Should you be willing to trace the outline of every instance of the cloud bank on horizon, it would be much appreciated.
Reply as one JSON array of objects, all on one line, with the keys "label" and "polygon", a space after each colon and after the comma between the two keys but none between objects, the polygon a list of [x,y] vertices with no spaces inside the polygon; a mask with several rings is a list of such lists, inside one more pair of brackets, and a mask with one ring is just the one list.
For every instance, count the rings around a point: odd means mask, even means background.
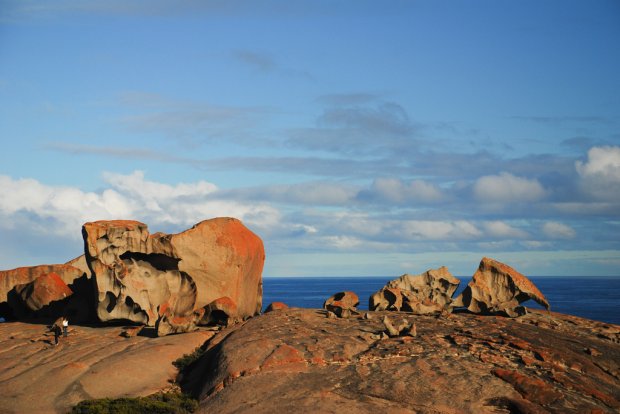
[{"label": "cloud bank on horizon", "polygon": [[620,6],[613,1],[589,5],[556,1],[507,3],[487,2],[350,2],[208,1],[100,2],[54,1],[0,1],[0,268],[66,261],[82,252],[80,226],[88,220],[133,219],[147,223],[152,231],[177,232],[211,216],[237,216],[266,242],[266,275],[394,275],[447,265],[454,274],[471,275],[482,255],[497,258],[530,275],[620,275],[620,52],[612,39],[620,40]]}]

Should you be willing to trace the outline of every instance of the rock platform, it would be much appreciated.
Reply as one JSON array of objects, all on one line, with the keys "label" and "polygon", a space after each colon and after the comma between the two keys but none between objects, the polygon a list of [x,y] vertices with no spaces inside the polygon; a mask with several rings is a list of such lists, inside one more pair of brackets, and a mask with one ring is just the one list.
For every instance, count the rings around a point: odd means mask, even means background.
[{"label": "rock platform", "polygon": [[[523,317],[482,316],[464,312],[441,316],[415,315],[409,313],[380,311],[347,318],[327,318],[325,310],[291,308],[273,311],[222,331],[209,342],[207,351],[184,377],[182,386],[200,399],[202,412],[235,413],[312,412],[333,413],[351,412],[362,413],[617,413],[620,409],[620,326],[550,312],[533,310]],[[385,338],[382,319],[386,316],[396,323],[404,319],[417,326],[416,336]]]},{"label": "rock platform", "polygon": [[120,326],[91,327],[83,326],[70,326],[68,338],[61,337],[58,346],[54,346],[54,334],[48,331],[46,325],[20,322],[0,323],[0,413],[66,413],[81,400],[106,397],[145,396],[169,388],[177,375],[177,370],[171,363],[183,355],[191,352],[215,334],[209,331],[199,331],[182,335],[173,335],[159,338],[139,335],[127,338],[120,335],[127,330]]}]

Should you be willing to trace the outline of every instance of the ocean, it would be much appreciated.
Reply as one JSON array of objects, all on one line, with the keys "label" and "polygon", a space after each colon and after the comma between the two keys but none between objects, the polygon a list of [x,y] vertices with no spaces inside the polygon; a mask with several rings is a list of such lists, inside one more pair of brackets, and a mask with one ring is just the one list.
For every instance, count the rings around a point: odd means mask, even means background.
[{"label": "ocean", "polygon": [[[561,277],[547,276],[545,277],[530,277],[530,279],[546,297],[553,311],[620,325],[620,277]],[[276,301],[283,302],[292,307],[315,308],[321,308],[325,300],[335,293],[346,290],[355,292],[360,298],[360,310],[368,309],[368,298],[395,277],[264,277],[263,282],[263,303],[265,307],[270,303]],[[458,277],[462,281],[454,297],[463,290],[471,278],[467,277]],[[538,304],[532,301],[524,302],[525,307],[542,308]]]}]

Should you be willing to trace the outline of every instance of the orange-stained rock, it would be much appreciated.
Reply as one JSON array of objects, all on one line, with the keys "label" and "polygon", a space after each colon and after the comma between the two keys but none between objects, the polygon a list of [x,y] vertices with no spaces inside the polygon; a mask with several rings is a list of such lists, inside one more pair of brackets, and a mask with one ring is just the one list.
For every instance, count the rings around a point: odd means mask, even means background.
[{"label": "orange-stained rock", "polygon": [[465,307],[472,312],[477,313],[505,314],[512,317],[523,315],[526,310],[519,304],[525,301],[531,299],[548,309],[551,307],[545,297],[531,281],[525,276],[509,266],[495,260],[484,257],[481,262],[478,269],[470,282],[463,292],[455,300],[453,304],[456,307]]},{"label": "orange-stained rock", "polygon": [[70,296],[74,293],[65,283],[58,274],[51,272],[38,277],[31,283],[15,286],[15,290],[28,308],[33,311],[37,311],[53,302],[63,300]]},{"label": "orange-stained rock", "polygon": [[353,291],[343,291],[335,294],[328,298],[323,304],[323,308],[341,318],[345,318],[351,316],[351,312],[355,313],[359,304],[359,298]]},{"label": "orange-stained rock", "polygon": [[[19,292],[24,292],[25,297],[31,296],[26,286],[31,284],[41,276],[52,273],[56,274],[62,283],[74,292],[87,291],[86,297],[92,290],[88,279],[89,273],[80,268],[78,257],[74,263],[45,265],[32,266],[0,271],[0,316],[5,318],[38,316],[36,312],[45,305],[39,306],[35,303],[44,297],[38,299],[32,298],[29,305],[25,304],[20,293],[16,290],[19,285]],[[53,309],[46,309],[43,313],[51,313],[50,317],[56,317],[69,312],[72,316],[82,320],[90,318],[90,311],[82,299],[74,297],[62,304],[57,302]],[[45,290],[44,283],[39,289],[39,294],[46,296],[41,289]],[[57,293],[63,294],[61,288]],[[56,299],[47,303],[58,301]]]},{"label": "orange-stained rock", "polygon": [[377,310],[407,311],[422,315],[427,314],[438,313],[451,310],[452,296],[460,284],[459,280],[452,275],[445,266],[437,269],[431,269],[419,275],[406,274],[387,283],[385,287],[374,294],[369,298],[369,310]]},{"label": "orange-stained rock", "polygon": [[539,378],[535,378],[527,376],[517,371],[497,368],[492,371],[494,375],[510,384],[526,399],[532,402],[543,405],[552,403],[562,397],[562,394],[556,390],[553,386]]},{"label": "orange-stained rock", "polygon": [[0,271],[0,302],[6,302],[8,294],[15,286],[27,284],[33,281],[44,274],[54,273],[58,275],[66,285],[70,285],[74,280],[83,276],[85,272],[81,269],[68,264],[55,264],[51,265],[42,265],[26,267],[21,267],[9,270]]},{"label": "orange-stained rock", "polygon": [[119,319],[154,326],[160,318],[166,317],[160,331],[181,332],[185,329],[191,329],[203,317],[199,310],[219,298],[228,297],[236,305],[236,313],[230,316],[237,320],[258,314],[262,306],[262,271],[265,255],[261,239],[249,230],[238,220],[231,218],[217,218],[204,221],[183,232],[177,234],[149,233],[146,225],[136,221],[121,220],[86,223],[82,230],[86,248],[86,260],[93,273],[98,294],[97,315],[103,321]]},{"label": "orange-stained rock", "polygon": [[221,297],[208,304],[205,308],[204,315],[201,320],[201,324],[206,325],[213,325],[226,326],[238,322],[238,310],[235,302],[230,297]]},{"label": "orange-stained rock", "polygon": [[265,310],[265,313],[277,310],[286,309],[290,308],[289,307],[289,306],[282,302],[280,302],[276,301],[269,304]]},{"label": "orange-stained rock", "polygon": [[340,302],[341,305],[350,309],[356,309],[359,304],[359,300],[358,295],[351,291],[342,291],[344,292],[339,292],[333,295],[324,302],[323,307],[326,308],[330,304],[334,302]]},{"label": "orange-stained rock", "polygon": [[[326,319],[324,310],[291,308],[275,312],[270,312],[224,329],[203,347],[203,355],[183,373],[182,388],[200,399],[200,412],[213,412],[378,413],[562,413],[617,412],[620,395],[620,377],[618,373],[620,347],[616,341],[599,337],[599,333],[613,325],[534,309],[519,320],[492,315],[483,317],[467,312],[456,313],[446,318],[385,311],[373,312],[371,318],[352,317],[347,319]],[[580,366],[580,371],[559,372],[555,364],[539,361],[532,367],[520,362],[540,349],[551,349],[566,366]],[[582,350],[597,344],[602,354],[595,359]],[[405,328],[414,321],[418,336],[408,336]],[[386,322],[394,328],[392,337],[385,336]],[[553,323],[556,329],[538,326],[541,321]]]}]

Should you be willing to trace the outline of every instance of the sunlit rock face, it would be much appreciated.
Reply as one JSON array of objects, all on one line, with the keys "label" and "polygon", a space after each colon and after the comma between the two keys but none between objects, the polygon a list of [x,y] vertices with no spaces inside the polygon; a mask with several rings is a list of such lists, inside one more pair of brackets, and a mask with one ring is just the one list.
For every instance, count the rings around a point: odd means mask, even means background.
[{"label": "sunlit rock face", "polygon": [[438,313],[451,310],[452,296],[461,282],[451,274],[446,267],[435,268],[418,275],[412,275],[406,274],[394,280],[388,282],[386,286],[371,296],[369,300],[369,310],[387,310],[412,312],[418,314],[427,314]]},{"label": "sunlit rock face", "polygon": [[89,274],[81,256],[65,264],[42,265],[23,267],[8,270],[0,271],[0,316],[6,319],[40,317],[56,317],[63,315],[70,317],[74,321],[81,321],[86,320],[92,315],[87,303],[89,295],[92,290],[90,285]]},{"label": "sunlit rock face", "polygon": [[484,257],[481,262],[478,269],[470,282],[463,292],[455,299],[454,306],[462,306],[475,313],[492,314],[502,314],[513,317],[525,314],[526,310],[519,304],[532,299],[549,310],[550,306],[546,298],[528,278],[511,267],[496,260]]},{"label": "sunlit rock face", "polygon": [[97,293],[97,315],[101,321],[126,320],[151,326],[157,325],[161,334],[184,332],[191,330],[202,320],[207,305],[219,298],[226,297],[234,304],[235,314],[229,315],[231,319],[240,320],[258,314],[262,305],[262,271],[265,255],[262,240],[249,230],[238,220],[231,218],[217,218],[199,223],[190,229],[178,234],[149,233],[146,225],[136,221],[99,221],[84,224],[82,231],[85,243],[86,260],[93,275]]},{"label": "sunlit rock face", "polygon": [[64,300],[73,294],[73,291],[69,288],[58,274],[51,272],[40,275],[32,282],[16,286],[15,291],[29,310],[38,311],[56,301]]}]

